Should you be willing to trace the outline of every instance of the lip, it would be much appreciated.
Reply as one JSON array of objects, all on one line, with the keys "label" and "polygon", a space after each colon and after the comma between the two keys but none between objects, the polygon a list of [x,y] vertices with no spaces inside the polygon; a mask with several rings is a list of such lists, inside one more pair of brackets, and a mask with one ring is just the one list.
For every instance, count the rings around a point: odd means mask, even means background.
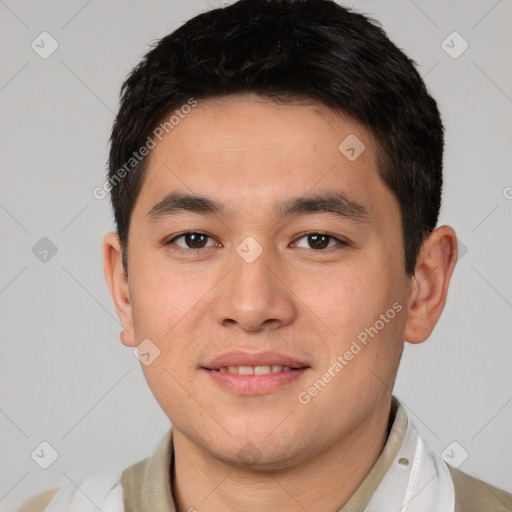
[{"label": "lip", "polygon": [[274,365],[286,366],[298,369],[310,366],[305,362],[284,354],[269,351],[254,353],[239,351],[234,351],[221,354],[200,367],[207,370],[217,370],[222,367],[235,366],[251,366]]},{"label": "lip", "polygon": [[309,371],[311,367],[306,367],[298,369],[260,375],[243,375],[202,368],[201,371],[206,373],[216,384],[228,391],[237,395],[256,396],[269,394],[284,386],[292,383],[303,377],[305,373]]},{"label": "lip", "polygon": [[[267,352],[252,353],[239,351],[222,354],[209,361],[199,369],[204,372],[218,385],[229,392],[239,395],[254,396],[269,394],[284,386],[288,385],[302,378],[311,368],[308,364],[294,357],[274,352]],[[221,367],[236,366],[262,366],[265,365],[278,365],[292,368],[291,370],[271,373],[262,375],[246,375],[218,371]]]}]

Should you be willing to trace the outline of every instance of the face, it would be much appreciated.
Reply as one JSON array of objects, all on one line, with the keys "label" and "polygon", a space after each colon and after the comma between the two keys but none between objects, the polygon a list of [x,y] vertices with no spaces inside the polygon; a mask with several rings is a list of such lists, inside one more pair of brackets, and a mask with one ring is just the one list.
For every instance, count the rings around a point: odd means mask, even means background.
[{"label": "face", "polygon": [[200,101],[152,150],[147,173],[131,217],[128,256],[129,310],[123,321],[127,332],[125,344],[145,344],[151,364],[142,367],[149,386],[176,430],[211,457],[234,464],[245,458],[267,468],[297,464],[355,436],[389,398],[402,350],[411,280],[405,273],[399,204],[378,175],[375,142],[367,128],[322,106],[277,105],[251,95]]}]

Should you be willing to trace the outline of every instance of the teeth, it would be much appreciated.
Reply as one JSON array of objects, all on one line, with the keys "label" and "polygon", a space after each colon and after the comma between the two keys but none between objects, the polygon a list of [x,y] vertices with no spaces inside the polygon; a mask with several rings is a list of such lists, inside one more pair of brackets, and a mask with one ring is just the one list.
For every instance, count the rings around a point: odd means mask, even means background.
[{"label": "teeth", "polygon": [[253,373],[256,375],[262,375],[271,373],[271,367],[267,365],[263,366],[258,366],[254,367],[254,369]]},{"label": "teeth", "polygon": [[242,375],[249,375],[254,374],[254,368],[250,366],[240,366],[239,365],[237,374],[238,373]]},{"label": "teeth", "polygon": [[284,366],[278,365],[262,365],[258,366],[236,366],[222,367],[217,370],[223,372],[227,372],[235,374],[246,375],[265,375],[271,373],[275,373],[283,371],[291,371],[291,367]]}]

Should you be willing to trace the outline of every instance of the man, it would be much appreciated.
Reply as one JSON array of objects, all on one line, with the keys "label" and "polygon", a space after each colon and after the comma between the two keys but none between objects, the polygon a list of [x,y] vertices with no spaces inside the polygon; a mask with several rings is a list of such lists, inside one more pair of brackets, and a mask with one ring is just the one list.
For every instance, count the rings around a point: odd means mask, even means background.
[{"label": "man", "polygon": [[436,227],[441,198],[443,130],[438,110],[410,60],[368,19],[326,0],[245,0],[199,15],[160,41],[145,57],[123,84],[120,109],[112,131],[108,180],[103,189],[111,192],[117,231],[104,237],[105,274],[123,329],[120,340],[127,346],[137,348],[148,385],[173,425],[152,456],[116,475],[93,476],[76,486],[53,489],[26,503],[20,510],[160,512],[266,510],[305,511],[511,511],[512,496],[446,465],[420,438],[392,391],[404,344],[425,342],[441,315],[457,254],[456,234],[449,226]]}]

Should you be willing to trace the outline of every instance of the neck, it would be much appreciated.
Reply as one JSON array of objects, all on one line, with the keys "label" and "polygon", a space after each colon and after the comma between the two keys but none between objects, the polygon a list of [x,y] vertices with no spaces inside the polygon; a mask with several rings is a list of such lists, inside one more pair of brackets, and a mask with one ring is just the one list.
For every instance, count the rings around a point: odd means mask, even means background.
[{"label": "neck", "polygon": [[185,512],[207,509],[212,512],[220,512],[245,510],[253,512],[267,512],[271,510],[285,510],[291,512],[309,510],[339,510],[349,499],[365,478],[381,453],[387,440],[390,409],[390,401],[381,404],[365,422],[347,438],[341,440],[322,452],[298,465],[276,471],[257,471],[228,464],[211,456],[198,447],[180,431],[173,428],[174,458],[172,474],[172,487],[177,512]]}]

